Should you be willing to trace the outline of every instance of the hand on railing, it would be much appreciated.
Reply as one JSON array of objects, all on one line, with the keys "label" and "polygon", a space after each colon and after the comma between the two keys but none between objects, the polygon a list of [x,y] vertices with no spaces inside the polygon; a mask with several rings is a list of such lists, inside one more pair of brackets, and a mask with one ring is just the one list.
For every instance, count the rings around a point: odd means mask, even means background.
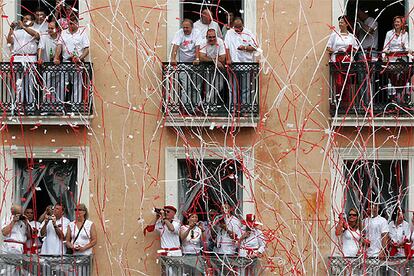
[{"label": "hand on railing", "polygon": [[55,65],[59,65],[61,62],[59,58],[54,58],[53,62]]}]

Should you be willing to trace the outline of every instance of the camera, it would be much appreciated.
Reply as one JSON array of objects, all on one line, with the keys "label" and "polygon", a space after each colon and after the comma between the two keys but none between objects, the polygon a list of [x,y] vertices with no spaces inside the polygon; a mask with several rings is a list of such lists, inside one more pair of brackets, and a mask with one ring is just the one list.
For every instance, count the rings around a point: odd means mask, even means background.
[{"label": "camera", "polygon": [[161,208],[154,208],[154,212],[158,214],[161,214],[162,210],[163,211],[165,210]]},{"label": "camera", "polygon": [[24,215],[19,215],[19,220],[22,221],[26,220],[28,218]]}]

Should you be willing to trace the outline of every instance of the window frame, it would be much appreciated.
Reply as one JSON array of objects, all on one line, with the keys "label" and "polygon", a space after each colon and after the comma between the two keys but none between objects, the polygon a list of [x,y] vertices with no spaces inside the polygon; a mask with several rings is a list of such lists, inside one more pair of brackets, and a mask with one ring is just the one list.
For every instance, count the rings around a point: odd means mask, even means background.
[{"label": "window frame", "polygon": [[[86,147],[63,147],[59,148],[59,154],[56,147],[34,147],[30,149],[31,158],[42,159],[77,159],[77,194],[79,202],[84,203],[89,209],[90,187],[89,181],[90,171],[89,167],[90,159],[90,149],[87,145]],[[3,173],[5,185],[0,185],[0,193],[5,195],[2,207],[4,211],[0,215],[0,219],[2,220],[10,216],[10,209],[13,203],[21,203],[15,192],[16,190],[16,177],[15,173],[17,164],[16,159],[20,159],[27,158],[27,149],[23,146],[12,145],[9,150],[4,150],[4,157],[0,161],[0,171]]]},{"label": "window frame", "polygon": [[[171,48],[171,42],[175,34],[180,28],[181,19],[182,11],[182,6],[179,0],[168,0],[167,3],[167,25],[166,23],[167,29],[167,41],[166,54],[167,60],[169,60]],[[256,29],[257,21],[256,23],[257,14],[256,16],[257,10],[257,0],[239,0],[243,2],[242,3],[244,14],[244,24],[246,28],[250,30],[254,33],[256,33]]]},{"label": "window frame", "polygon": [[249,174],[243,172],[243,176],[242,183],[244,187],[242,195],[243,217],[247,214],[255,214],[254,188],[255,179],[254,164],[254,150],[245,148],[240,148],[236,151],[232,148],[228,148],[224,147],[220,148],[192,148],[190,149],[182,147],[167,147],[165,150],[165,185],[164,189],[165,193],[165,205],[179,206],[179,187],[180,183],[178,177],[179,160],[188,158],[195,159],[202,158],[206,160],[227,159],[243,159],[238,161],[243,164]]},{"label": "window frame", "polygon": [[[19,7],[20,0],[3,0],[3,14],[8,16],[7,20],[2,20],[3,44],[2,42],[3,48],[3,54],[2,61],[8,61],[11,53],[6,40],[9,30],[8,22],[12,22],[16,20]],[[91,31],[90,24],[91,20],[89,11],[91,6],[91,0],[83,0],[79,2],[79,16],[81,19],[79,23],[86,28],[86,32],[90,40],[91,36]],[[91,60],[92,52],[90,46],[89,52],[88,59]]]},{"label": "window frame", "polygon": [[361,159],[361,155],[363,154],[363,158],[367,160],[404,160],[408,161],[407,170],[407,202],[408,210],[413,210],[414,204],[414,198],[411,187],[414,176],[414,147],[403,147],[399,148],[365,148],[362,154],[358,148],[334,148],[332,158],[330,162],[331,174],[331,199],[332,199],[330,215],[331,235],[331,252],[339,253],[338,249],[337,238],[335,235],[335,226],[338,219],[338,211],[343,212],[346,185],[343,180],[345,176],[344,171],[347,160],[352,160]]},{"label": "window frame", "polygon": [[[338,23],[337,20],[338,17],[344,15],[346,12],[346,5],[348,1],[349,0],[332,0],[332,12],[331,25],[336,27]],[[409,30],[414,30],[414,17],[409,11],[413,10],[414,6],[414,0],[403,0],[406,2],[404,3],[405,9],[405,15],[409,14],[408,25],[408,30],[411,31]],[[414,47],[414,31],[410,32],[412,33],[409,37],[409,43],[410,47]]]}]

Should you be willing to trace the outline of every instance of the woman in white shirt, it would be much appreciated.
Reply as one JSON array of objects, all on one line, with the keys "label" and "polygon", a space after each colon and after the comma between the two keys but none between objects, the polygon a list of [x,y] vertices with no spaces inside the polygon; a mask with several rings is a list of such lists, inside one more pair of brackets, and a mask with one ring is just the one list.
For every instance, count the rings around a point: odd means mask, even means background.
[{"label": "woman in white shirt", "polygon": [[357,210],[355,208],[351,208],[348,213],[348,221],[344,218],[343,214],[340,214],[339,219],[335,232],[336,236],[341,238],[342,247],[341,252],[344,257],[356,257],[360,249],[361,231],[361,224]]},{"label": "woman in white shirt", "polygon": [[205,240],[205,231],[201,223],[198,223],[198,215],[195,213],[190,213],[187,217],[186,221],[184,220],[183,224],[180,229],[179,233],[182,247],[182,254],[193,255],[199,254],[202,249],[202,245]]},{"label": "woman in white shirt", "polygon": [[398,208],[392,215],[392,220],[389,224],[389,236],[391,240],[391,245],[390,256],[405,256],[404,248],[410,237],[410,226],[408,222],[404,220],[404,214],[403,210]]},{"label": "woman in white shirt", "polygon": [[[351,56],[356,53],[358,46],[356,39],[353,34],[349,31],[350,27],[350,22],[346,16],[342,16],[338,18],[339,31],[334,29],[329,39],[326,50],[330,55],[330,61],[335,62],[336,72],[333,73],[334,83],[336,93],[335,98],[335,102],[343,104],[343,108],[347,109],[352,101],[351,86],[355,79],[348,75],[348,70],[349,62],[351,62]],[[345,62],[344,66],[341,64]]]},{"label": "woman in white shirt", "polygon": [[95,226],[92,221],[88,220],[88,211],[85,204],[80,204],[75,208],[76,214],[76,220],[69,224],[67,233],[66,238],[66,244],[67,248],[72,249],[74,255],[92,255],[92,248],[96,245],[97,241],[97,234]]},{"label": "woman in white shirt", "polygon": [[405,30],[405,21],[403,16],[395,16],[393,20],[393,24],[394,28],[387,32],[385,40],[384,45],[383,51],[388,55],[390,61],[396,61],[396,58],[407,57],[406,51],[409,51],[409,43],[408,34]]}]

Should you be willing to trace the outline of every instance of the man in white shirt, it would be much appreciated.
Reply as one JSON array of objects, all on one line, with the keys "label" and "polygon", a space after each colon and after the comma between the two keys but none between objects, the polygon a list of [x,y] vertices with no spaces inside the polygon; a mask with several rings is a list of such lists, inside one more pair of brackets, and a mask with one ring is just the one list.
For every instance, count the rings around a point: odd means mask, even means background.
[{"label": "man in white shirt", "polygon": [[26,217],[22,215],[22,211],[21,206],[14,204],[11,208],[11,218],[3,220],[1,226],[2,234],[4,239],[1,248],[1,254],[23,254],[24,245],[27,239],[31,236],[29,223]]},{"label": "man in white shirt", "polygon": [[[59,38],[54,61],[55,64],[60,64],[60,57],[62,54],[62,59],[64,63],[72,62],[78,65],[85,61],[89,53],[89,39],[85,28],[79,28],[78,16],[72,15],[69,22],[69,28],[63,31],[62,32]],[[61,82],[61,91],[66,91],[66,84],[72,84],[72,93],[67,93],[63,95],[72,94],[69,100],[70,104],[80,107],[82,103],[82,89],[83,85],[82,80],[82,72],[67,72]]]},{"label": "man in white shirt", "polygon": [[40,233],[42,238],[44,236],[41,252],[42,255],[61,255],[66,253],[66,247],[64,244],[67,228],[70,222],[64,215],[64,208],[62,204],[56,203],[53,210],[53,215],[45,215],[45,219],[42,224]]},{"label": "man in white shirt", "polygon": [[30,226],[31,230],[31,235],[29,239],[27,239],[26,243],[27,253],[31,254],[35,254],[40,253],[41,244],[42,244],[39,238],[40,231],[41,227],[41,223],[34,220],[34,212],[33,208],[29,207],[25,209],[24,214],[26,217]]},{"label": "man in white shirt", "polygon": [[47,33],[48,29],[48,24],[46,20],[46,14],[44,10],[39,8],[40,9],[36,9],[35,14],[35,21],[33,27],[40,35]]},{"label": "man in white shirt", "polygon": [[224,73],[223,73],[226,61],[226,53],[223,40],[217,37],[215,29],[210,29],[207,33],[206,38],[206,42],[200,45],[200,61],[205,62],[214,63],[214,68],[207,67],[206,72],[206,80],[207,80],[205,101],[208,105],[211,104],[218,104],[218,98],[221,97],[220,93],[224,86],[225,81],[224,78]]},{"label": "man in white shirt", "polygon": [[204,8],[201,13],[201,16],[199,20],[194,23],[194,29],[198,30],[200,34],[200,44],[204,42],[206,42],[205,37],[207,35],[207,31],[211,29],[215,30],[216,34],[222,39],[222,35],[218,23],[212,20],[211,12],[206,8]]},{"label": "man in white shirt", "polygon": [[175,219],[176,208],[172,206],[166,206],[165,205],[159,216],[157,213],[157,221],[155,224],[155,228],[160,235],[161,247],[160,251],[162,255],[171,256],[182,256],[182,252],[180,247],[179,232],[180,226],[181,226],[179,221]]},{"label": "man in white shirt", "polygon": [[241,233],[242,227],[240,220],[232,214],[230,205],[226,202],[223,206],[223,212],[221,216],[217,218],[216,223],[215,223],[218,227],[217,232],[216,243],[217,241],[216,249],[216,253],[221,254],[228,255],[232,255],[236,253],[237,247],[237,240],[241,237]]},{"label": "man in white shirt", "polygon": [[[24,70],[20,72],[15,72],[16,83],[15,84],[15,94],[16,102],[20,105],[24,103],[27,110],[32,112],[35,111],[35,91],[34,87],[36,71],[34,64],[36,61],[36,56],[38,41],[40,37],[39,33],[32,28],[34,23],[32,14],[26,14],[23,18],[23,20],[18,22],[17,24],[13,22],[10,26],[10,29],[7,38],[7,43],[11,45],[12,53],[11,62],[22,63]],[[17,111],[23,111],[22,107],[17,107],[22,109]]]},{"label": "man in white shirt", "polygon": [[359,41],[361,46],[364,50],[366,56],[371,56],[371,54],[377,54],[371,51],[376,51],[378,47],[378,24],[376,20],[360,9],[357,9],[357,37]]},{"label": "man in white shirt", "polygon": [[[64,91],[61,90],[60,87],[61,80],[60,79],[61,74],[59,72],[46,70],[43,74],[43,81],[44,85],[42,88],[43,95],[42,97],[42,104],[45,105],[55,104],[54,108],[58,109],[59,106],[61,106],[64,99]],[[58,36],[57,23],[54,21],[48,23],[48,28],[46,34],[41,35],[38,47],[38,63],[41,64],[44,62],[53,62],[56,53],[56,49],[58,44]]]},{"label": "man in white shirt", "polygon": [[[228,65],[232,62],[246,62],[248,63],[255,62],[254,54],[258,46],[256,39],[253,33],[244,27],[244,21],[240,18],[235,18],[233,22],[233,28],[227,32],[225,39],[226,52],[227,56],[226,60]],[[248,101],[250,104],[255,96],[251,94],[255,92],[255,87],[251,87],[252,79],[251,72],[232,72],[236,75],[231,74],[233,79],[232,84],[232,89],[229,89],[230,108],[236,107],[236,109],[241,108],[248,108]],[[238,99],[241,99],[240,104]]]},{"label": "man in white shirt", "polygon": [[363,231],[365,231],[365,238],[368,240],[369,246],[367,250],[367,257],[374,257],[385,258],[386,254],[386,247],[388,243],[388,234],[389,232],[387,220],[378,214],[378,204],[372,203],[372,206],[368,206],[367,213],[368,217],[363,220]]},{"label": "man in white shirt", "polygon": [[[200,35],[199,31],[193,28],[193,22],[189,19],[184,19],[182,23],[182,27],[175,35],[172,41],[173,48],[171,54],[171,65],[176,66],[177,64],[177,54],[178,56],[178,62],[192,63],[195,65],[199,64],[198,52],[200,47],[199,40]],[[180,91],[177,91],[181,100],[181,106],[183,106],[186,113],[189,113],[190,110],[195,110],[195,107],[201,104],[201,92],[202,78],[191,70],[192,66],[184,65],[180,65],[179,69]]]}]

